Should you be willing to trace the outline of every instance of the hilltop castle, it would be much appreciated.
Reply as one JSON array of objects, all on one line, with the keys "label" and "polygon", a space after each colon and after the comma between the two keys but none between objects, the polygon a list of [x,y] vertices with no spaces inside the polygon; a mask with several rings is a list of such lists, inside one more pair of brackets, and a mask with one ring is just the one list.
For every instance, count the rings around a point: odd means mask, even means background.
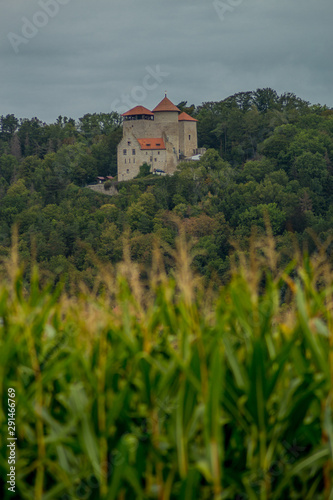
[{"label": "hilltop castle", "polygon": [[199,153],[197,141],[197,120],[185,113],[180,111],[166,96],[152,111],[142,106],[137,106],[123,114],[123,137],[118,146],[118,180],[121,181],[133,179],[139,173],[140,167],[144,162],[151,166],[151,173],[158,172],[168,174],[173,174],[179,162]]}]

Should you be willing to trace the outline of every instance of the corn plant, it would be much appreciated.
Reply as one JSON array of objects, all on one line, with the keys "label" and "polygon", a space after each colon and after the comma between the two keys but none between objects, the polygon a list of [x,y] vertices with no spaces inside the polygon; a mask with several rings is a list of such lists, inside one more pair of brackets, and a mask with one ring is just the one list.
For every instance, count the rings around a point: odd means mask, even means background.
[{"label": "corn plant", "polygon": [[24,284],[23,270],[14,258],[0,288],[0,335],[1,457],[2,499],[13,498],[6,485],[7,464],[7,393],[9,388],[15,388],[17,451],[15,497],[30,500],[77,499],[129,500],[135,499],[183,500],[278,500],[282,499],[327,500],[333,498],[332,475],[333,444],[332,419],[333,348],[332,323],[332,271],[324,249],[313,259],[297,255],[287,268],[279,270],[273,241],[269,239],[253,248],[248,259],[242,255],[234,268],[230,282],[217,293],[203,287],[192,274],[188,251],[181,239],[177,249],[178,260],[175,275],[165,275],[162,256],[156,252],[150,280],[143,284],[139,269],[131,263],[125,251],[125,261],[116,269],[103,270],[95,294],[84,289],[75,297],[68,296],[59,288],[41,286],[38,271],[34,268],[29,284]]}]

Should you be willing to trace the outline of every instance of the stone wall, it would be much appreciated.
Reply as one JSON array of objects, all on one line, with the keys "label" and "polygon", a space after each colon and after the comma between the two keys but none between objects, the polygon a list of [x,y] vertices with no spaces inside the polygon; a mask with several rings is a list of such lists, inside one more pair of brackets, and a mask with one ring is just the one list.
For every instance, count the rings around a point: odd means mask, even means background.
[{"label": "stone wall", "polygon": [[181,154],[186,157],[195,155],[198,147],[197,138],[197,122],[191,121],[180,121],[179,124],[179,134],[180,150]]},{"label": "stone wall", "polygon": [[110,186],[112,187],[108,190],[105,190],[104,188],[104,184],[96,184],[92,185],[88,185],[87,188],[92,190],[100,194],[103,194],[109,196],[114,196],[119,194],[115,186]]},{"label": "stone wall", "polygon": [[[178,121],[179,112],[170,111],[166,112],[156,112],[154,116],[154,120],[125,120],[123,124],[123,138],[118,146],[118,180],[123,181],[132,179],[138,175],[140,167],[144,162],[151,166],[151,172],[154,168],[160,169],[171,175],[176,171],[179,160],[179,155],[192,156],[197,148],[197,123],[190,121]],[[137,139],[141,138],[163,138],[167,150],[141,150]],[[126,155],[122,154],[124,149],[126,149]],[[135,149],[135,155],[131,154],[133,149]]]}]

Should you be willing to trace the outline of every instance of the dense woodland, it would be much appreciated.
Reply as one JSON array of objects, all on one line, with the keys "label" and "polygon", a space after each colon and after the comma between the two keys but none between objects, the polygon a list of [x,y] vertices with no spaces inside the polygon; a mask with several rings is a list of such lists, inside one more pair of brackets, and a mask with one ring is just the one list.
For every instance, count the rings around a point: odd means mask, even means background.
[{"label": "dense woodland", "polygon": [[[46,279],[64,280],[68,288],[83,280],[89,287],[93,287],[98,266],[122,260],[124,241],[128,243],[133,260],[142,264],[142,273],[150,263],[155,241],[168,256],[173,254],[176,236],[183,230],[192,243],[193,267],[208,282],[218,285],[229,280],[231,259],[236,249],[248,250],[250,236],[266,232],[268,219],[280,253],[280,265],[285,265],[294,253],[295,245],[312,253],[320,243],[327,242],[327,253],[331,256],[329,240],[333,233],[333,110],[321,105],[312,105],[291,94],[278,95],[273,89],[260,89],[256,91],[236,94],[219,102],[206,102],[197,107],[184,101],[177,106],[197,119],[199,147],[207,147],[207,152],[199,162],[183,162],[173,177],[159,177],[147,175],[126,183],[117,183],[118,195],[112,197],[96,193],[85,187],[99,176],[116,175],[117,145],[122,136],[122,118],[116,113],[86,115],[77,121],[60,116],[54,124],[46,124],[37,119],[18,119],[14,115],[0,116],[0,256],[7,256],[10,251],[13,228],[18,227],[20,255],[28,276],[32,259],[37,261]],[[171,258],[168,264],[171,270],[174,265]]]}]

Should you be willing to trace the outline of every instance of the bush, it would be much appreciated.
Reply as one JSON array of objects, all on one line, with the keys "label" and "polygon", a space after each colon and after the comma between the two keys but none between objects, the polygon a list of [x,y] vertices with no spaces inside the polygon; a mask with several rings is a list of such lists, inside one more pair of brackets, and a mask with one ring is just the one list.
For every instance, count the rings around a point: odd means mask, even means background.
[{"label": "bush", "polygon": [[144,163],[144,164],[140,166],[140,170],[138,176],[137,174],[136,178],[140,178],[148,176],[151,172],[151,166],[146,163]]}]

